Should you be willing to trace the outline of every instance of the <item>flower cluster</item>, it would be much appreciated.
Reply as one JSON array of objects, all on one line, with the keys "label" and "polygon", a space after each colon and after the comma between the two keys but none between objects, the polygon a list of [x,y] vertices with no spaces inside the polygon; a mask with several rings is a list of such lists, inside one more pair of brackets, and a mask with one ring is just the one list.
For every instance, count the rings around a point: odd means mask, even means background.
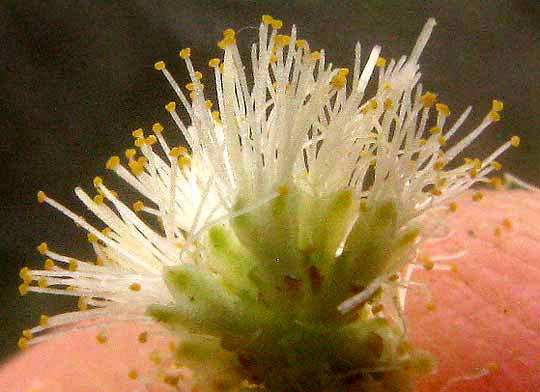
[{"label": "flower cluster", "polygon": [[[290,35],[277,34],[283,23],[265,14],[260,25],[257,44],[252,45],[249,76],[242,61],[233,29],[227,29],[218,45],[224,52],[223,58],[208,61],[214,73],[217,105],[205,98],[202,72],[194,70],[189,47],[180,51],[192,81],[182,89],[161,61],[154,65],[169,82],[190,119],[187,125],[177,112],[175,101],[165,106],[190,146],[168,146],[162,125],[155,123],[149,136],[140,128],[133,132],[136,149],[126,149],[127,165],[116,155],[105,164],[145,198],[129,207],[99,176],[93,180],[97,193],[94,197],[76,187],[77,197],[106,225],[102,231],[40,191],[37,200],[58,209],[86,231],[98,260],[86,261],[55,253],[44,243],[37,248],[46,258],[44,270],[21,269],[21,295],[28,291],[78,296],[79,311],[41,318],[39,325],[24,331],[19,343],[22,349],[55,335],[46,331],[54,327],[85,328],[98,325],[105,329],[96,338],[106,342],[106,324],[127,320],[162,323],[180,338],[174,360],[193,369],[193,384],[203,390],[248,387],[276,391],[338,391],[409,390],[417,376],[432,371],[435,360],[408,342],[402,312],[417,251],[436,206],[455,209],[452,199],[478,182],[493,182],[487,176],[501,165],[494,159],[511,146],[520,144],[515,136],[483,160],[467,159],[461,166],[452,162],[491,123],[499,120],[503,104],[496,100],[483,120],[466,137],[453,141],[472,108],[468,108],[452,125],[447,125],[450,107],[437,101],[437,94],[422,90],[418,61],[436,22],[428,19],[410,55],[386,62],[376,45],[364,62],[357,44],[353,71],[328,64],[323,50],[314,52],[293,26]],[[366,87],[375,78],[376,93],[366,98]],[[163,378],[173,386],[179,379]]]}]

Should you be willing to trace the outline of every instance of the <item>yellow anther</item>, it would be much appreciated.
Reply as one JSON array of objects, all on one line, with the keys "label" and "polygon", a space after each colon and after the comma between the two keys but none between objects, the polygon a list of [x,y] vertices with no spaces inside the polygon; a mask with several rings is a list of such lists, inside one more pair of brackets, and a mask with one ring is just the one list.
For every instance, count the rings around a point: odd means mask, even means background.
[{"label": "yellow anther", "polygon": [[134,142],[134,145],[139,148],[142,147],[145,143],[145,138],[143,137],[139,137],[141,138],[136,138]]},{"label": "yellow anther", "polygon": [[188,155],[188,151],[186,147],[181,146],[177,146],[172,148],[169,153],[169,156],[177,158],[181,156],[183,156]]},{"label": "yellow anther", "polygon": [[423,265],[424,269],[430,271],[428,270],[433,270],[433,269],[435,265],[433,262],[428,259],[428,261],[426,261]]},{"label": "yellow anther", "polygon": [[157,70],[161,70],[165,69],[165,65],[166,66],[164,61],[159,61],[154,64],[154,68]]},{"label": "yellow anther", "polygon": [[494,231],[494,235],[497,237],[500,237],[502,234],[502,230],[501,226],[497,225]]},{"label": "yellow anther", "polygon": [[179,53],[180,58],[184,59],[184,60],[190,57],[191,55],[191,49],[189,48],[183,48]]},{"label": "yellow anther", "polygon": [[433,303],[428,303],[427,306],[427,310],[433,312],[431,311],[435,311],[437,308],[435,304]]},{"label": "yellow anther", "polygon": [[98,239],[96,235],[92,233],[88,233],[87,236],[88,241],[91,243],[95,243],[99,240]]},{"label": "yellow anther", "polygon": [[208,63],[209,67],[215,68],[218,67],[221,61],[219,58],[214,58],[208,61],[210,62]]},{"label": "yellow anther", "polygon": [[520,137],[518,136],[512,136],[510,140],[512,146],[515,147],[519,147],[520,143]]},{"label": "yellow anther", "polygon": [[306,48],[308,46],[308,42],[306,40],[302,39],[297,39],[295,43],[297,47],[302,48]]},{"label": "yellow anther", "polygon": [[430,108],[434,106],[436,102],[437,98],[437,95],[431,92],[426,92],[425,94],[421,96],[422,102],[424,107]]},{"label": "yellow anther", "polygon": [[128,163],[129,168],[130,168],[132,173],[136,176],[138,176],[142,174],[144,170],[144,169],[141,164],[137,161],[132,161]]},{"label": "yellow anther", "polygon": [[320,60],[321,58],[321,53],[319,51],[315,51],[311,53],[311,56],[312,60]]},{"label": "yellow anther", "polygon": [[101,267],[104,266],[104,262],[102,258],[98,257],[97,257],[95,262],[95,266],[96,265]]},{"label": "yellow anther", "polygon": [[378,108],[378,101],[375,99],[373,99],[369,101],[369,103],[372,109],[374,109],[374,110]]},{"label": "yellow anther", "polygon": [[494,170],[499,171],[503,168],[503,165],[497,161],[492,161],[490,164],[490,165]]},{"label": "yellow anther", "polygon": [[283,35],[279,34],[281,35],[276,35],[275,40],[275,44],[279,46],[284,46],[289,45],[291,41],[291,37],[286,35]]},{"label": "yellow anther", "polygon": [[138,128],[132,132],[132,136],[136,138],[140,138],[144,137],[144,132],[142,128]]},{"label": "yellow anther", "polygon": [[475,192],[472,196],[472,200],[474,201],[478,201],[482,200],[484,196],[483,192],[479,191],[477,192]]},{"label": "yellow anther", "polygon": [[47,327],[49,323],[49,317],[47,315],[43,314],[40,317],[39,325],[42,327]]},{"label": "yellow anther", "polygon": [[170,341],[168,345],[169,351],[172,353],[176,352],[177,348],[177,346],[175,342],[174,341]]},{"label": "yellow anther", "polygon": [[118,198],[118,193],[116,191],[112,190],[110,190],[111,195],[115,198]]},{"label": "yellow anther", "polygon": [[24,284],[19,285],[18,289],[21,296],[23,296],[27,294],[29,290],[29,285],[26,283],[22,283]]},{"label": "yellow anther", "polygon": [[83,297],[80,297],[77,305],[79,310],[82,311],[86,311],[88,308],[88,302],[87,298]]},{"label": "yellow anther", "polygon": [[349,74],[350,70],[347,68],[340,68],[338,71],[338,75],[345,77]]},{"label": "yellow anther", "polygon": [[435,106],[437,112],[438,112],[443,116],[447,117],[450,116],[450,112],[451,113],[449,108],[448,105],[440,103],[437,103]]},{"label": "yellow anther", "polygon": [[289,188],[287,184],[283,184],[276,189],[280,196],[287,196],[289,192]]},{"label": "yellow anther", "polygon": [[154,350],[149,354],[149,358],[151,362],[152,362],[156,365],[158,365],[161,363],[162,359],[158,351]]},{"label": "yellow anther", "polygon": [[492,103],[492,111],[498,112],[503,110],[504,105],[502,101],[498,100],[493,100]]},{"label": "yellow anther", "polygon": [[137,161],[130,161],[128,165],[133,175],[137,176],[141,175],[144,171],[144,167]]},{"label": "yellow anther", "polygon": [[139,379],[138,378],[139,376],[137,370],[133,369],[128,372],[128,377],[133,380]]},{"label": "yellow anther", "polygon": [[24,267],[20,270],[19,275],[19,277],[27,284],[31,282],[32,280],[30,273],[30,269],[28,267]]},{"label": "yellow anther", "polygon": [[271,64],[275,64],[276,63],[278,58],[277,57],[275,54],[272,54],[270,58],[270,62]]},{"label": "yellow anther", "polygon": [[499,176],[495,176],[489,179],[489,181],[490,185],[494,188],[498,190],[502,189],[503,187],[503,181]]},{"label": "yellow anther", "polygon": [[438,139],[439,144],[442,146],[446,145],[447,141],[445,137],[444,136],[440,136]]},{"label": "yellow anther", "polygon": [[23,338],[24,337],[29,340],[32,340],[34,336],[33,335],[32,331],[30,329],[26,329],[22,331]]},{"label": "yellow anther", "polygon": [[47,279],[44,277],[40,277],[38,281],[38,287],[43,288],[47,288],[49,285]]},{"label": "yellow anther", "polygon": [[103,179],[101,177],[97,176],[95,178],[94,176],[93,183],[94,187],[96,187],[96,188],[100,186],[101,185],[103,185]]},{"label": "yellow anther", "polygon": [[266,15],[266,14],[262,16],[262,21],[263,23],[268,25],[272,23],[273,19],[274,20],[272,16],[268,15]]},{"label": "yellow anther", "polygon": [[45,201],[47,197],[45,193],[43,191],[39,191],[37,194],[37,199],[39,203],[41,203],[45,202]]},{"label": "yellow anther", "polygon": [[130,290],[137,292],[141,290],[141,285],[138,283],[132,283],[129,287]]},{"label": "yellow anther", "polygon": [[444,160],[440,159],[436,161],[434,165],[434,169],[437,171],[441,171],[445,167],[446,163]]},{"label": "yellow anther", "polygon": [[501,118],[499,112],[493,111],[492,110],[489,114],[489,117],[491,121],[496,122],[500,121]]},{"label": "yellow anther", "polygon": [[141,211],[144,207],[144,203],[141,201],[135,201],[132,206],[134,211],[137,212]]},{"label": "yellow anther", "polygon": [[29,343],[27,338],[23,337],[20,337],[18,341],[18,346],[20,350],[24,350],[28,349]]},{"label": "yellow anther", "polygon": [[189,84],[188,82],[185,86],[185,88],[189,91],[194,91],[195,87],[193,83],[191,81]]},{"label": "yellow anther", "polygon": [[385,110],[389,110],[393,108],[393,103],[392,99],[388,98],[386,100],[385,98],[384,104],[384,108]]},{"label": "yellow anther", "polygon": [[388,277],[388,281],[393,282],[398,281],[400,278],[399,274],[393,274]]},{"label": "yellow anther", "polygon": [[136,150],[134,149],[128,149],[125,151],[125,155],[127,159],[131,160],[136,154]]},{"label": "yellow anther", "polygon": [[191,159],[190,157],[186,155],[187,156],[182,156],[179,158],[177,163],[179,168],[182,169],[187,167],[188,169],[191,165]]},{"label": "yellow anther", "polygon": [[235,30],[231,28],[227,28],[229,29],[224,30],[223,35],[224,38],[232,37],[233,39],[235,36]]},{"label": "yellow anther", "polygon": [[172,101],[173,102],[169,102],[166,106],[165,104],[165,109],[169,112],[174,112],[176,108],[176,102]]},{"label": "yellow anther", "polygon": [[69,259],[68,267],[69,271],[73,272],[77,271],[78,267],[78,263],[77,260],[71,259],[70,261]]},{"label": "yellow anther", "polygon": [[213,111],[211,114],[214,120],[216,121],[220,121],[220,112],[218,111]]},{"label": "yellow anther", "polygon": [[502,222],[503,226],[507,229],[510,230],[512,227],[512,223],[509,218],[504,218]]},{"label": "yellow anther", "polygon": [[157,141],[157,139],[155,135],[150,135],[145,139],[145,143],[150,146],[156,143]]},{"label": "yellow anther", "polygon": [[100,344],[104,344],[108,341],[108,337],[107,336],[104,332],[100,332],[100,333],[96,335],[96,339]]},{"label": "yellow anther", "polygon": [[442,129],[439,127],[435,126],[431,128],[430,128],[428,132],[431,134],[438,134],[442,132]]},{"label": "yellow anther", "polygon": [[386,59],[382,57],[380,57],[377,59],[376,66],[379,67],[385,67],[386,63]]},{"label": "yellow anther", "polygon": [[456,212],[458,208],[458,204],[455,202],[451,202],[449,205],[449,210],[452,212]]},{"label": "yellow anther", "polygon": [[148,340],[148,332],[144,331],[138,335],[138,341],[141,343],[146,343]]},{"label": "yellow anther", "polygon": [[162,133],[164,128],[163,127],[160,123],[154,123],[152,127],[152,131],[156,134],[160,134]]},{"label": "yellow anther", "polygon": [[213,102],[212,101],[208,99],[208,100],[205,101],[205,106],[209,109],[211,109],[213,105]]},{"label": "yellow anther", "polygon": [[200,71],[196,71],[195,70],[194,75],[197,80],[201,80],[203,76],[203,75]]},{"label": "yellow anther", "polygon": [[104,195],[100,194],[98,194],[94,196],[93,201],[98,205],[102,204],[104,201]]},{"label": "yellow anther", "polygon": [[339,90],[345,87],[347,82],[347,80],[345,76],[341,75],[339,73],[335,76],[334,76],[330,83],[335,89]]},{"label": "yellow anther", "polygon": [[53,260],[49,258],[45,260],[44,265],[44,269],[49,271],[54,270],[55,266],[55,264]]},{"label": "yellow anther", "polygon": [[218,42],[218,47],[222,49],[224,49],[228,46],[233,45],[236,43],[236,39],[233,37],[227,37]]},{"label": "yellow anther", "polygon": [[360,113],[364,115],[365,115],[369,112],[370,108],[369,105],[366,105],[361,108],[363,109],[360,109]]},{"label": "yellow anther", "polygon": [[107,161],[106,166],[106,168],[110,170],[114,170],[120,163],[120,158],[117,156],[113,156]]},{"label": "yellow anther", "polygon": [[105,227],[105,228],[101,230],[101,231],[103,235],[108,237],[111,234],[112,230],[110,227]]},{"label": "yellow anther", "polygon": [[37,248],[38,252],[41,254],[45,254],[49,251],[48,248],[47,243],[43,242]]},{"label": "yellow anther", "polygon": [[281,28],[283,26],[283,22],[281,20],[273,19],[271,23],[270,23],[273,28],[277,30]]}]

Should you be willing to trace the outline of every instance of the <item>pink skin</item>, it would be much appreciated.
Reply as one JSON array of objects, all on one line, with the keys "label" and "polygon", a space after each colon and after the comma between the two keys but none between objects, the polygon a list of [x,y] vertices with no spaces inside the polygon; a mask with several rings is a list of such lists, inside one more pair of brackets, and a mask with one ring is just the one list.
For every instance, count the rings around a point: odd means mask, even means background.
[{"label": "pink skin", "polygon": [[[438,391],[512,392],[540,390],[540,251],[540,195],[519,191],[507,192],[486,192],[484,199],[478,202],[470,202],[470,194],[458,202],[458,210],[454,213],[442,213],[452,231],[446,238],[425,244],[420,255],[433,256],[452,254],[466,249],[467,255],[452,261],[458,268],[457,272],[418,270],[413,276],[415,281],[428,283],[436,309],[428,312],[426,295],[420,290],[411,290],[407,300],[407,316],[411,341],[433,353],[440,360],[438,373],[426,378],[419,387],[419,392]],[[34,347],[19,355],[0,368],[0,391],[24,392],[117,392],[147,391],[139,382],[128,379],[127,373],[132,369],[137,369],[139,374],[154,375],[159,368],[148,359],[149,352],[157,348],[166,354],[169,339],[164,335],[151,335],[147,343],[138,343],[137,336],[145,327],[129,325],[110,327],[108,343],[98,344],[95,338],[97,330],[84,330],[72,333]],[[457,377],[475,376],[479,369],[494,363],[500,368],[481,378],[448,382]],[[153,392],[171,390],[166,387],[153,386],[148,390]],[[511,220],[510,229],[502,223],[505,219]]]}]

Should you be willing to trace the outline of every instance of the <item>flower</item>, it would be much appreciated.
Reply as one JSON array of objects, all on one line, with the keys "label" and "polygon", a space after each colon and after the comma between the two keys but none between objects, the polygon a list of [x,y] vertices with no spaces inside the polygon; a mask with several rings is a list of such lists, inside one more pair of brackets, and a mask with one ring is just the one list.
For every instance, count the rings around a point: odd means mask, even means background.
[{"label": "flower", "polygon": [[[133,132],[137,149],[126,149],[127,167],[114,155],[105,165],[146,198],[128,207],[100,176],[93,179],[97,194],[93,198],[80,188],[74,190],[80,199],[106,226],[102,231],[40,191],[37,201],[51,205],[87,231],[98,260],[94,263],[58,254],[43,243],[37,249],[47,257],[44,270],[21,269],[21,295],[28,291],[78,296],[79,311],[41,318],[38,326],[24,331],[18,346],[25,348],[55,335],[46,331],[56,327],[81,328],[99,325],[105,329],[95,337],[101,344],[107,340],[106,325],[117,321],[160,322],[182,340],[174,352],[174,361],[193,369],[193,385],[204,390],[228,390],[247,385],[272,391],[283,390],[337,391],[410,390],[416,378],[433,370],[436,361],[427,353],[409,344],[402,314],[412,271],[420,263],[415,256],[420,241],[429,236],[430,224],[438,207],[456,209],[451,200],[476,183],[498,183],[487,176],[502,166],[494,159],[520,140],[515,136],[483,160],[467,158],[461,166],[452,162],[492,122],[499,121],[503,103],[497,100],[480,124],[458,142],[451,140],[472,110],[468,108],[450,128],[446,124],[451,110],[432,93],[422,91],[418,61],[436,23],[429,18],[409,56],[388,62],[380,56],[381,47],[374,47],[362,68],[360,44],[356,46],[353,72],[327,64],[324,51],[312,51],[305,40],[297,39],[295,26],[289,36],[277,34],[283,23],[265,14],[259,29],[259,41],[251,50],[252,73],[246,75],[233,30],[228,28],[218,46],[225,51],[222,59],[209,60],[214,72],[218,110],[212,111],[213,103],[205,98],[201,72],[194,70],[189,47],[180,51],[191,78],[186,95],[161,60],[154,65],[170,83],[191,121],[185,125],[172,101],[165,107],[190,146],[168,146],[160,123],[153,124],[151,136],[138,129]],[[375,72],[379,72],[375,95],[366,100],[366,89]],[[179,379],[163,376],[163,381],[175,386]],[[475,192],[472,199],[479,200],[483,193]]]}]

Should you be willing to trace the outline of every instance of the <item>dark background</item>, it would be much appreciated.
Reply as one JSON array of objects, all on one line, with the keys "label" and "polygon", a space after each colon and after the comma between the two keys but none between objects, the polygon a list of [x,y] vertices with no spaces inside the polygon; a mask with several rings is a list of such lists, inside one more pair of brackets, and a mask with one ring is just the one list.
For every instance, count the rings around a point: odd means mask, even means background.
[{"label": "dark background", "polygon": [[[0,359],[14,352],[21,329],[35,325],[41,313],[53,314],[72,305],[72,300],[31,294],[20,298],[18,294],[18,271],[23,265],[40,266],[43,260],[34,249],[42,240],[59,253],[91,257],[91,252],[84,233],[51,208],[39,206],[34,195],[41,189],[71,208],[88,216],[72,191],[77,184],[92,190],[92,178],[105,172],[103,164],[110,155],[122,153],[132,143],[131,130],[140,127],[148,129],[155,120],[172,127],[162,106],[174,97],[167,83],[153,68],[155,60],[164,59],[181,85],[188,81],[177,53],[182,47],[191,47],[195,66],[209,76],[207,60],[222,54],[215,44],[225,28],[257,27],[263,12],[283,19],[286,30],[295,22],[299,29],[299,37],[308,39],[312,48],[326,48],[328,59],[338,66],[352,66],[354,42],[361,41],[365,56],[374,44],[383,44],[383,57],[390,58],[409,53],[425,21],[431,16],[437,17],[438,25],[421,59],[424,87],[439,93],[440,99],[453,109],[453,119],[470,104],[474,106],[473,115],[461,132],[471,129],[489,109],[493,98],[503,99],[505,106],[502,121],[491,128],[467,154],[482,157],[514,134],[522,135],[522,147],[506,154],[501,160],[509,171],[534,184],[538,184],[540,112],[540,7],[536,1],[355,1],[200,1],[3,1],[0,7],[0,153],[1,158],[0,291]],[[245,29],[237,37],[245,48],[257,37],[254,29]]]}]

